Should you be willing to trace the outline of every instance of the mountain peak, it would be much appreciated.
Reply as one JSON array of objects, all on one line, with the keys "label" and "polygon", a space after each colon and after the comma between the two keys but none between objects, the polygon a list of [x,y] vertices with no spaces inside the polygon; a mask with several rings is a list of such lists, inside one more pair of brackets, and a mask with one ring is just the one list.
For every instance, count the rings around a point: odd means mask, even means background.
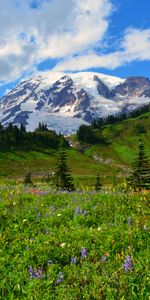
[{"label": "mountain peak", "polygon": [[143,77],[129,77],[126,79],[110,76],[96,72],[63,73],[49,72],[42,73],[39,73],[31,78],[27,78],[5,96],[1,98],[0,105],[0,119],[3,125],[6,125],[11,122],[15,124],[23,123],[27,128],[27,130],[34,130],[40,121],[47,124],[49,128],[65,134],[69,134],[76,131],[80,124],[87,124],[96,118],[105,116],[109,114],[113,114],[121,112],[125,110],[131,110],[137,107],[150,102],[150,79]]}]

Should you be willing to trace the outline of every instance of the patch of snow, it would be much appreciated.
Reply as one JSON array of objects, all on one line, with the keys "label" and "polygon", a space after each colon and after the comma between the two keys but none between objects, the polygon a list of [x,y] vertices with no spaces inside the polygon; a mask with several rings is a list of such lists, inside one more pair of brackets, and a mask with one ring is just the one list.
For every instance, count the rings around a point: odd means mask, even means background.
[{"label": "patch of snow", "polygon": [[36,107],[37,103],[35,100],[31,99],[30,99],[25,102],[21,104],[21,111],[34,111]]},{"label": "patch of snow", "polygon": [[57,116],[53,114],[49,113],[50,114],[42,114],[37,112],[33,112],[33,113],[29,115],[28,123],[27,128],[28,131],[34,131],[38,126],[39,122],[43,122],[43,123],[47,124],[48,128],[54,130],[58,133],[63,133],[61,134],[69,135],[76,132],[80,125],[83,124],[88,124],[88,123],[81,119],[71,117],[61,116],[62,115]]}]

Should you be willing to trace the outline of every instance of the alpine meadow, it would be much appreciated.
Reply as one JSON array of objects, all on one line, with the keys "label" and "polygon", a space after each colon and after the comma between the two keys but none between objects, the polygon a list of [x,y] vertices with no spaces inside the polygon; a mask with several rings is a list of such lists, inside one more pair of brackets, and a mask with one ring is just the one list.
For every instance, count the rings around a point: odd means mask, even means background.
[{"label": "alpine meadow", "polygon": [[0,182],[0,300],[146,300],[150,300],[150,71],[150,21],[149,17],[150,5],[149,1],[123,0],[119,1],[113,0],[7,0],[0,2]]}]

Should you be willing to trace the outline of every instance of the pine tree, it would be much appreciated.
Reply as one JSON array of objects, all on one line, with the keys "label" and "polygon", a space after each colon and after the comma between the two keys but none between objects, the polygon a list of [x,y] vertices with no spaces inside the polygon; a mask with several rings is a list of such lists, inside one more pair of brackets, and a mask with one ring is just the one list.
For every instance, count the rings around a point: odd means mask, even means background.
[{"label": "pine tree", "polygon": [[28,172],[25,174],[24,183],[25,185],[29,185],[27,184],[32,185],[33,185],[33,183],[31,179],[31,174],[32,173]]},{"label": "pine tree", "polygon": [[70,170],[67,165],[67,159],[66,154],[61,145],[60,147],[56,164],[56,168],[54,178],[54,183],[57,189],[72,191],[76,189],[75,188],[73,183],[73,179],[70,173]]},{"label": "pine tree", "polygon": [[127,180],[128,185],[134,188],[134,190],[150,189],[150,163],[147,156],[146,157],[144,146],[141,140],[139,140],[138,153],[137,157],[134,163],[132,173],[131,175]]},{"label": "pine tree", "polygon": [[96,179],[95,190],[97,191],[101,190],[102,185],[101,182],[99,174],[97,174]]}]

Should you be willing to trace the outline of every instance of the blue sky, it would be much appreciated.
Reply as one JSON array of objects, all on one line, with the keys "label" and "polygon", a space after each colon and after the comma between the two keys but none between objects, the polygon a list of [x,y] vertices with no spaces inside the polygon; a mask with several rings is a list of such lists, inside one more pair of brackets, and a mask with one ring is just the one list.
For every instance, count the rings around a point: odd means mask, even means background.
[{"label": "blue sky", "polygon": [[22,80],[26,76],[32,75],[39,71],[75,72],[80,71],[95,71],[107,74],[121,77],[134,76],[146,76],[150,78],[150,0],[84,0],[6,0],[0,2],[0,96],[6,93]]}]

